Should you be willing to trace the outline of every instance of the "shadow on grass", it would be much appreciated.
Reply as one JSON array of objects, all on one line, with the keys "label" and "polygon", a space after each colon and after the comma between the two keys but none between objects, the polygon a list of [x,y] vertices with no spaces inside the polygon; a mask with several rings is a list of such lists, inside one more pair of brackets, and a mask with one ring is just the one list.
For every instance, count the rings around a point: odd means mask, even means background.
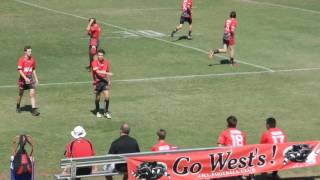
[{"label": "shadow on grass", "polygon": [[210,64],[207,66],[212,66],[223,65],[230,64],[230,61],[227,59],[223,59],[218,62],[214,64]]},{"label": "shadow on grass", "polygon": [[[96,110],[94,109],[89,111],[94,115],[96,115]],[[104,113],[104,109],[101,109],[100,107],[99,111],[102,115]]]},{"label": "shadow on grass", "polygon": [[191,40],[187,38],[189,37],[186,35],[182,35],[184,36],[179,36],[178,39],[172,41],[174,41],[174,42],[182,40]]},{"label": "shadow on grass", "polygon": [[31,112],[32,110],[32,106],[30,105],[24,105],[24,106],[20,108],[21,112]]}]

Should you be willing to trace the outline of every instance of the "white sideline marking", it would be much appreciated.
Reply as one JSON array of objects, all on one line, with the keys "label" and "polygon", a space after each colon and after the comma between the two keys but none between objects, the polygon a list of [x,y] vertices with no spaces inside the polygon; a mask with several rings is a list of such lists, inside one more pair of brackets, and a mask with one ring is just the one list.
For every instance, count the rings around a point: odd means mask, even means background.
[{"label": "white sideline marking", "polygon": [[[111,81],[113,82],[128,82],[126,83],[139,82],[152,81],[165,80],[186,79],[201,77],[216,77],[233,76],[244,75],[265,74],[284,73],[290,72],[309,71],[316,70],[320,70],[320,67],[316,67],[314,68],[302,68],[292,69],[274,70],[273,73],[269,71],[260,71],[244,72],[224,73],[201,74],[195,75],[174,76],[153,77],[147,78],[130,79],[116,80]],[[46,83],[40,84],[37,86],[44,86],[65,85],[84,84],[88,84],[93,82],[91,81],[84,81],[80,82],[64,82],[58,83],[60,82],[54,83]],[[17,87],[17,85],[2,85],[1,87],[0,85],[0,89]]]},{"label": "white sideline marking", "polygon": [[[87,20],[88,18],[81,16],[65,12],[57,10],[52,9],[35,4],[23,1],[24,0],[14,0],[17,2],[34,7],[41,9],[42,9],[56,13],[74,17]],[[181,44],[174,42],[169,41],[162,39],[159,38],[146,36],[142,34],[138,34],[146,38],[152,39],[164,42],[168,44],[172,44],[178,46],[190,49],[207,54],[207,51],[201,49],[186,45]],[[273,72],[273,70],[267,67],[250,63],[246,62],[241,60],[235,59],[237,62],[251,66],[261,69],[266,70],[270,72]],[[135,31],[119,26],[108,23],[101,21],[99,21],[100,23],[105,25],[119,29],[130,32],[135,33]],[[221,57],[226,58],[226,56],[219,55],[218,57]]]},{"label": "white sideline marking", "polygon": [[269,6],[278,7],[289,9],[301,11],[306,12],[318,14],[320,14],[320,11],[313,10],[307,9],[291,6],[279,4],[267,2],[260,2],[253,0],[242,0],[243,2],[247,2],[256,4],[260,4]]}]

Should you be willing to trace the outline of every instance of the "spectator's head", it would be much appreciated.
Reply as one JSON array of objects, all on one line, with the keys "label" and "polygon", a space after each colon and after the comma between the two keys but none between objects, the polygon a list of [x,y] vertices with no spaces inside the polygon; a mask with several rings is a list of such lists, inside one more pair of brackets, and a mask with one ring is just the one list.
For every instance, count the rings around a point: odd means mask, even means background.
[{"label": "spectator's head", "polygon": [[24,48],[24,52],[26,56],[30,57],[32,53],[32,49],[30,45],[26,45]]},{"label": "spectator's head", "polygon": [[232,18],[236,18],[236,12],[235,11],[231,11],[229,17]]},{"label": "spectator's head", "polygon": [[157,135],[159,140],[165,140],[166,135],[166,131],[163,129],[159,129],[161,130],[157,131]]},{"label": "spectator's head", "polygon": [[271,128],[275,128],[276,126],[276,119],[274,117],[270,117],[266,119],[266,127],[267,129]]},{"label": "spectator's head", "polygon": [[98,60],[101,61],[105,58],[104,57],[105,51],[103,49],[99,49],[97,52]]},{"label": "spectator's head", "polygon": [[125,123],[121,125],[120,130],[120,135],[129,135],[130,131],[130,128],[128,124],[126,123]]},{"label": "spectator's head", "polygon": [[236,128],[237,124],[237,118],[234,116],[230,116],[227,118],[227,122],[228,128]]},{"label": "spectator's head", "polygon": [[78,138],[85,137],[86,136],[86,132],[84,128],[81,126],[77,126],[72,130],[74,131],[71,131],[72,138],[73,137],[77,139]]}]

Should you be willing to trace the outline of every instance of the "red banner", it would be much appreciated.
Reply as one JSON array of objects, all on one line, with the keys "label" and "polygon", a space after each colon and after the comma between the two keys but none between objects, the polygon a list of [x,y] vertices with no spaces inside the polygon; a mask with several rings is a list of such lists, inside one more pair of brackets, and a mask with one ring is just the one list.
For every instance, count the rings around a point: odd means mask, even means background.
[{"label": "red banner", "polygon": [[313,142],[295,142],[275,145],[269,144],[263,144],[251,145],[240,147],[230,147],[214,148],[207,150],[183,152],[169,152],[165,154],[158,154],[130,157],[129,157],[127,162],[128,166],[128,170],[129,180],[149,179],[150,180],[156,179],[163,180],[172,179],[176,180],[195,179],[204,180],[214,178],[237,176],[288,169],[293,168],[297,168],[320,165],[320,141]]}]

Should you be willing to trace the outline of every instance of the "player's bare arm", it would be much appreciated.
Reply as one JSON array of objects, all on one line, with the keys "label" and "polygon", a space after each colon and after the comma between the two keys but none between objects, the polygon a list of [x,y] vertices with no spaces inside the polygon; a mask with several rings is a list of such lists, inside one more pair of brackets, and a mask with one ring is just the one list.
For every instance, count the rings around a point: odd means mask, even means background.
[{"label": "player's bare arm", "polygon": [[37,78],[36,70],[33,70],[33,76],[35,80],[35,84],[38,85],[39,83],[38,76]]}]

